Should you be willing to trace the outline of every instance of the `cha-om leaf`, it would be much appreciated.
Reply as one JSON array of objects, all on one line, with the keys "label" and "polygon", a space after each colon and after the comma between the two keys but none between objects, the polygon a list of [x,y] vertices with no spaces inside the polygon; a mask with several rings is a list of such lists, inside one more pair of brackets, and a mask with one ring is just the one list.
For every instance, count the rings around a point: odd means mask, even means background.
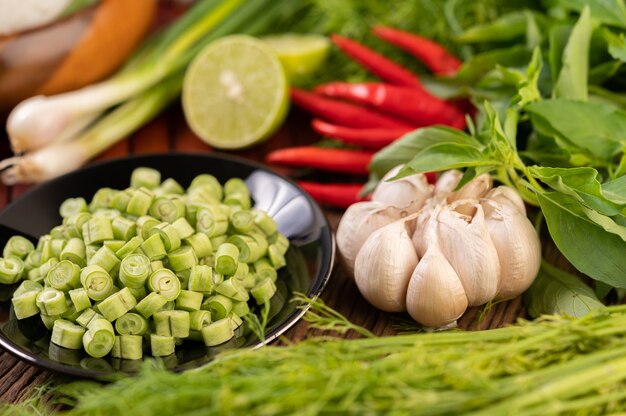
[{"label": "cha-om leaf", "polygon": [[585,7],[589,7],[593,18],[605,24],[622,28],[626,28],[626,7],[624,4],[623,0],[559,0],[558,2],[560,6],[579,12],[583,11]]},{"label": "cha-om leaf", "polygon": [[573,29],[563,52],[561,68],[553,92],[555,98],[559,97],[577,100],[586,101],[588,96],[587,86],[588,82],[589,56],[589,47],[591,39],[592,27],[589,8],[585,7],[582,12],[578,21]]},{"label": "cha-om leaf", "polygon": [[524,295],[524,301],[530,315],[535,318],[543,314],[560,314],[575,317],[581,317],[594,310],[600,309],[604,307],[592,289],[588,286],[578,277],[557,268],[544,261],[536,279]]},{"label": "cha-om leaf", "polygon": [[407,134],[401,138],[377,153],[374,157],[369,168],[370,172],[381,178],[390,170],[395,166],[406,163],[411,160],[414,156],[423,150],[435,144],[448,143],[461,143],[470,145],[476,147],[482,146],[477,140],[461,131],[446,127],[430,127],[416,130]]},{"label": "cha-om leaf", "polygon": [[619,203],[611,199],[611,194],[605,195],[601,184],[598,178],[598,171],[590,167],[564,168],[556,168],[535,166],[528,169],[533,176],[545,183],[553,189],[577,198],[588,206],[604,215],[611,216],[619,214],[626,205],[623,203]]},{"label": "cha-om leaf", "polygon": [[579,203],[573,197],[557,192],[538,194],[538,200],[547,224],[551,237],[560,251],[576,269],[596,280],[602,281],[614,287],[626,287],[626,242],[617,235],[607,232],[589,219],[581,211]]},{"label": "cha-om leaf", "polygon": [[622,144],[626,142],[626,112],[610,105],[574,101],[561,99],[545,100],[529,104],[525,109],[530,115],[533,126],[540,134],[564,140],[584,150],[595,157],[606,162],[610,162],[614,156],[621,151]]}]

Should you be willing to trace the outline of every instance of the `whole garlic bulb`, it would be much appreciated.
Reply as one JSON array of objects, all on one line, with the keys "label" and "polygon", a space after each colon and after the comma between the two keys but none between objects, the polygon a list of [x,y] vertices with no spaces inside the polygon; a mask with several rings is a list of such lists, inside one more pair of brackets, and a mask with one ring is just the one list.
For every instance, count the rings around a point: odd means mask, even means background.
[{"label": "whole garlic bulb", "polygon": [[[439,214],[431,219],[437,222],[437,234],[441,250],[456,272],[463,285],[470,306],[482,305],[495,297],[499,286],[500,272],[500,265],[497,252],[488,232],[482,207],[476,200],[462,200],[442,208]],[[465,211],[470,209],[476,212],[472,217],[459,213],[460,208]]]},{"label": "whole garlic bulb", "polygon": [[532,224],[525,215],[509,208],[505,205],[488,199],[481,201],[482,206],[491,208],[489,210],[485,209],[486,214],[485,221],[489,234],[498,254],[501,274],[496,300],[502,300],[513,298],[521,294],[531,285],[539,270],[541,262],[541,247],[539,238]]},{"label": "whole garlic bulb", "polygon": [[366,299],[370,303],[379,309],[390,312],[401,312],[406,310],[406,299],[407,287],[411,276],[418,262],[418,257],[411,240],[417,213],[405,218],[384,226],[371,234],[358,253],[355,262],[355,280],[360,292]]},{"label": "whole garlic bulb", "polygon": [[[524,216],[527,214],[525,205],[519,194],[511,188],[507,186],[500,186],[490,190],[485,196],[485,200],[490,200],[501,204],[504,208],[508,207],[517,211]],[[483,205],[486,215],[491,208],[490,205]]]}]

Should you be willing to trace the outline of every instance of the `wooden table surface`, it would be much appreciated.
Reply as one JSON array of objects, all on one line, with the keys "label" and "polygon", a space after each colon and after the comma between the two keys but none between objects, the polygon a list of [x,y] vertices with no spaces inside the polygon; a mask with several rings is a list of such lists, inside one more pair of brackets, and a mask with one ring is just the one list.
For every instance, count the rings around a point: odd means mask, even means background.
[{"label": "wooden table surface", "polygon": [[[174,151],[211,152],[210,148],[196,137],[186,125],[179,106],[175,104],[167,111],[127,139],[120,142],[100,156],[98,160],[122,157],[129,154],[136,154]],[[329,282],[322,296],[325,302],[343,314],[350,320],[369,329],[379,335],[390,335],[395,333],[394,325],[400,317],[406,319],[409,315],[382,313],[370,306],[359,293],[355,284],[337,262]],[[27,364],[0,349],[0,401],[15,402],[30,388],[41,384],[52,377],[53,373]],[[263,144],[244,151],[232,152],[238,155],[261,161],[269,150],[290,145],[307,144],[319,139],[310,129],[307,115],[292,109],[286,124],[269,140]],[[473,330],[497,327],[514,322],[517,317],[526,315],[521,299],[517,298],[494,306],[486,313],[480,308],[471,308],[459,321],[460,327]],[[20,196],[29,186],[19,186],[7,187],[0,184],[0,209]],[[306,322],[301,321],[284,335],[290,340],[297,341],[320,332],[309,329]],[[341,217],[341,211],[326,207],[324,211],[334,231]],[[2,138],[0,146],[0,156],[3,158],[10,155],[6,138]],[[547,256],[554,258],[558,256],[552,247],[543,250]],[[345,336],[352,337],[353,333]]]}]

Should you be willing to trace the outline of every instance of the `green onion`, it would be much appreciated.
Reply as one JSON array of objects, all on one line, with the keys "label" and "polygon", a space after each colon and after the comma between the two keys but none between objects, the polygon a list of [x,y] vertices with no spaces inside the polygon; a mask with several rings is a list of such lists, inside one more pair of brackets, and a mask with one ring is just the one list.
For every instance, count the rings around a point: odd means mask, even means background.
[{"label": "green onion", "polygon": [[35,249],[33,243],[29,240],[22,236],[15,235],[10,238],[7,242],[3,250],[3,257],[10,257],[8,256],[18,257],[24,261],[25,257]]},{"label": "green onion", "polygon": [[128,203],[126,210],[127,213],[139,217],[147,214],[154,198],[154,193],[146,188],[142,187],[135,190],[132,195]]},{"label": "green onion", "polygon": [[13,293],[13,296],[19,296],[26,293],[33,292],[38,292],[44,289],[43,288],[43,287],[40,283],[31,281],[30,280],[26,280],[21,282],[19,286],[17,287]]},{"label": "green onion", "polygon": [[205,293],[210,293],[213,288],[213,271],[211,266],[205,265],[195,265],[191,268],[187,286],[189,290],[196,292]]},{"label": "green onion", "polygon": [[205,300],[202,305],[202,309],[210,311],[213,320],[218,320],[223,318],[227,316],[231,312],[233,305],[232,300],[227,297],[218,294],[210,297]]},{"label": "green onion", "polygon": [[41,252],[37,251],[31,251],[26,257],[24,260],[25,270],[29,271],[40,266],[41,264]]},{"label": "green onion", "polygon": [[239,252],[238,260],[245,263],[257,261],[267,253],[262,249],[266,246],[259,244],[259,241],[252,236],[248,235],[233,235],[227,238],[227,242],[234,245],[238,248]]},{"label": "green onion", "polygon": [[266,278],[260,282],[254,287],[250,290],[250,294],[256,299],[257,304],[263,304],[269,301],[276,292],[277,288],[273,280],[268,278]]},{"label": "green onion", "polygon": [[234,300],[241,301],[247,301],[249,297],[248,293],[244,287],[241,284],[238,279],[234,278],[229,279],[225,280],[217,286],[215,290],[216,292]]},{"label": "green onion", "polygon": [[160,188],[163,192],[165,194],[179,195],[183,195],[185,193],[184,189],[175,179],[171,178],[166,178],[160,186]]},{"label": "green onion", "polygon": [[255,224],[255,217],[252,211],[243,209],[241,210],[232,212],[229,217],[230,222],[234,230],[238,233],[244,234],[252,230]]},{"label": "green onion", "polygon": [[66,235],[69,237],[83,238],[83,227],[91,218],[91,214],[87,212],[80,212],[64,219],[63,222],[66,231]]},{"label": "green onion", "polygon": [[250,312],[250,308],[247,302],[243,301],[235,301],[237,302],[233,302],[233,305],[232,312],[238,316],[241,317],[248,315]]},{"label": "green onion", "polygon": [[161,173],[157,170],[152,168],[146,167],[139,167],[134,169],[131,175],[130,182],[130,186],[133,188],[137,188],[144,187],[150,189],[156,188],[160,185],[161,181]]},{"label": "green onion", "polygon": [[150,230],[161,222],[155,218],[148,215],[145,215],[138,218],[136,222],[137,226],[137,234],[141,236],[145,241],[150,235]]},{"label": "green onion", "polygon": [[52,330],[55,321],[59,319],[61,319],[60,315],[47,315],[42,312],[41,314],[40,312],[40,317],[45,327],[50,331]]},{"label": "green onion", "polygon": [[125,212],[128,206],[130,200],[134,191],[131,187],[127,189],[122,191],[118,191],[111,200],[111,208],[115,209],[121,212]]},{"label": "green onion", "polygon": [[160,311],[155,313],[153,317],[155,326],[155,333],[158,335],[179,338],[185,338],[189,335],[190,323],[190,319],[189,312],[181,310],[168,310],[164,311]]},{"label": "green onion", "polygon": [[195,231],[194,229],[184,217],[180,217],[173,222],[172,225],[177,232],[178,235],[181,240],[185,239],[193,235]]},{"label": "green onion", "polygon": [[118,334],[125,335],[141,335],[147,332],[149,328],[148,321],[144,317],[139,314],[131,312],[128,312],[117,319],[115,323],[115,328]]},{"label": "green onion", "polygon": [[225,234],[228,228],[228,217],[218,206],[214,205],[212,206],[205,206],[199,208],[196,214],[196,230],[200,233],[205,233],[210,237],[212,237]]},{"label": "green onion", "polygon": [[102,243],[102,245],[108,248],[115,253],[120,249],[126,244],[126,241],[122,240],[107,240]]},{"label": "green onion", "polygon": [[91,357],[100,358],[108,354],[111,350],[115,341],[115,335],[112,325],[108,320],[100,318],[93,319],[88,325],[87,329],[83,336],[83,346],[85,350]]},{"label": "green onion", "polygon": [[89,210],[93,212],[94,211],[101,208],[110,208],[112,199],[116,193],[116,191],[110,188],[100,188],[94,195],[89,205]]},{"label": "green onion", "polygon": [[70,349],[78,349],[82,348],[82,339],[85,332],[84,328],[69,321],[63,319],[59,319],[54,322],[52,330],[51,341],[52,342],[62,347]]},{"label": "green onion", "polygon": [[254,213],[255,217],[254,222],[264,234],[268,237],[276,233],[277,227],[275,222],[266,212],[259,210],[255,210]]},{"label": "green onion", "polygon": [[271,263],[268,258],[262,258],[254,263],[254,272],[257,280],[263,280],[268,278],[274,282],[276,282],[277,278],[277,271]]},{"label": "green onion", "polygon": [[191,312],[190,313],[190,330],[199,331],[203,328],[211,323],[211,315],[209,311],[203,310],[196,310]]}]

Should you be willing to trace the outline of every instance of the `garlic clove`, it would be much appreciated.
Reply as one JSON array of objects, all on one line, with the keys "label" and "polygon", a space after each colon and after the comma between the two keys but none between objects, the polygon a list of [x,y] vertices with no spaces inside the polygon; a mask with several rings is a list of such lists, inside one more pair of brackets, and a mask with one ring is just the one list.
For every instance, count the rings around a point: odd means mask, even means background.
[{"label": "garlic clove", "polygon": [[372,195],[372,201],[380,202],[384,204],[402,208],[410,205],[421,207],[427,199],[431,197],[433,186],[428,184],[426,177],[422,174],[415,174],[390,182],[387,181],[396,176],[404,165],[399,165],[390,170],[381,180]]},{"label": "garlic clove", "polygon": [[435,197],[440,198],[447,198],[456,188],[460,182],[463,176],[463,172],[456,170],[450,170],[441,174],[437,180],[434,189],[433,193]]},{"label": "garlic clove", "polygon": [[485,200],[480,204],[490,207],[485,217],[486,225],[490,236],[498,255],[500,266],[500,282],[496,299],[500,300],[511,299],[523,293],[532,283],[539,272],[541,261],[541,246],[539,237],[532,224],[526,216],[504,204],[489,200]]},{"label": "garlic clove", "polygon": [[454,269],[439,249],[437,244],[432,244],[416,267],[410,279],[407,292],[407,310],[413,319],[425,326],[436,328],[447,326],[456,326],[456,321],[464,313],[468,306],[468,300],[463,286]]},{"label": "garlic clove", "polygon": [[493,180],[490,174],[481,174],[468,182],[457,191],[450,194],[447,199],[448,204],[459,200],[468,199],[479,199],[485,196],[485,194],[493,187]]},{"label": "garlic clove", "polygon": [[353,204],[344,213],[338,226],[336,237],[337,246],[344,264],[351,276],[354,271],[354,265],[357,254],[365,241],[369,237],[371,233],[380,228],[401,218],[401,212],[393,209],[389,209],[381,203],[373,201],[366,201]]},{"label": "garlic clove", "polygon": [[[467,200],[442,207],[436,218],[436,231],[441,251],[454,269],[458,276],[463,286],[470,306],[482,305],[495,297],[499,286],[500,266],[497,252],[488,232],[482,206],[477,202]],[[475,211],[474,215],[470,217],[461,213],[458,209]]]},{"label": "garlic clove", "polygon": [[[492,189],[485,196],[485,198],[501,204],[512,209],[516,209],[520,213],[525,216],[527,214],[525,205],[521,197],[517,191],[512,188],[503,185]],[[491,207],[489,206],[483,206],[486,216]]]},{"label": "garlic clove", "polygon": [[381,310],[391,312],[401,312],[406,310],[406,291],[411,276],[418,262],[418,257],[410,237],[413,233],[417,214],[414,214],[387,225],[372,233],[362,246],[356,257],[354,272],[355,280],[360,292],[369,303]]}]

